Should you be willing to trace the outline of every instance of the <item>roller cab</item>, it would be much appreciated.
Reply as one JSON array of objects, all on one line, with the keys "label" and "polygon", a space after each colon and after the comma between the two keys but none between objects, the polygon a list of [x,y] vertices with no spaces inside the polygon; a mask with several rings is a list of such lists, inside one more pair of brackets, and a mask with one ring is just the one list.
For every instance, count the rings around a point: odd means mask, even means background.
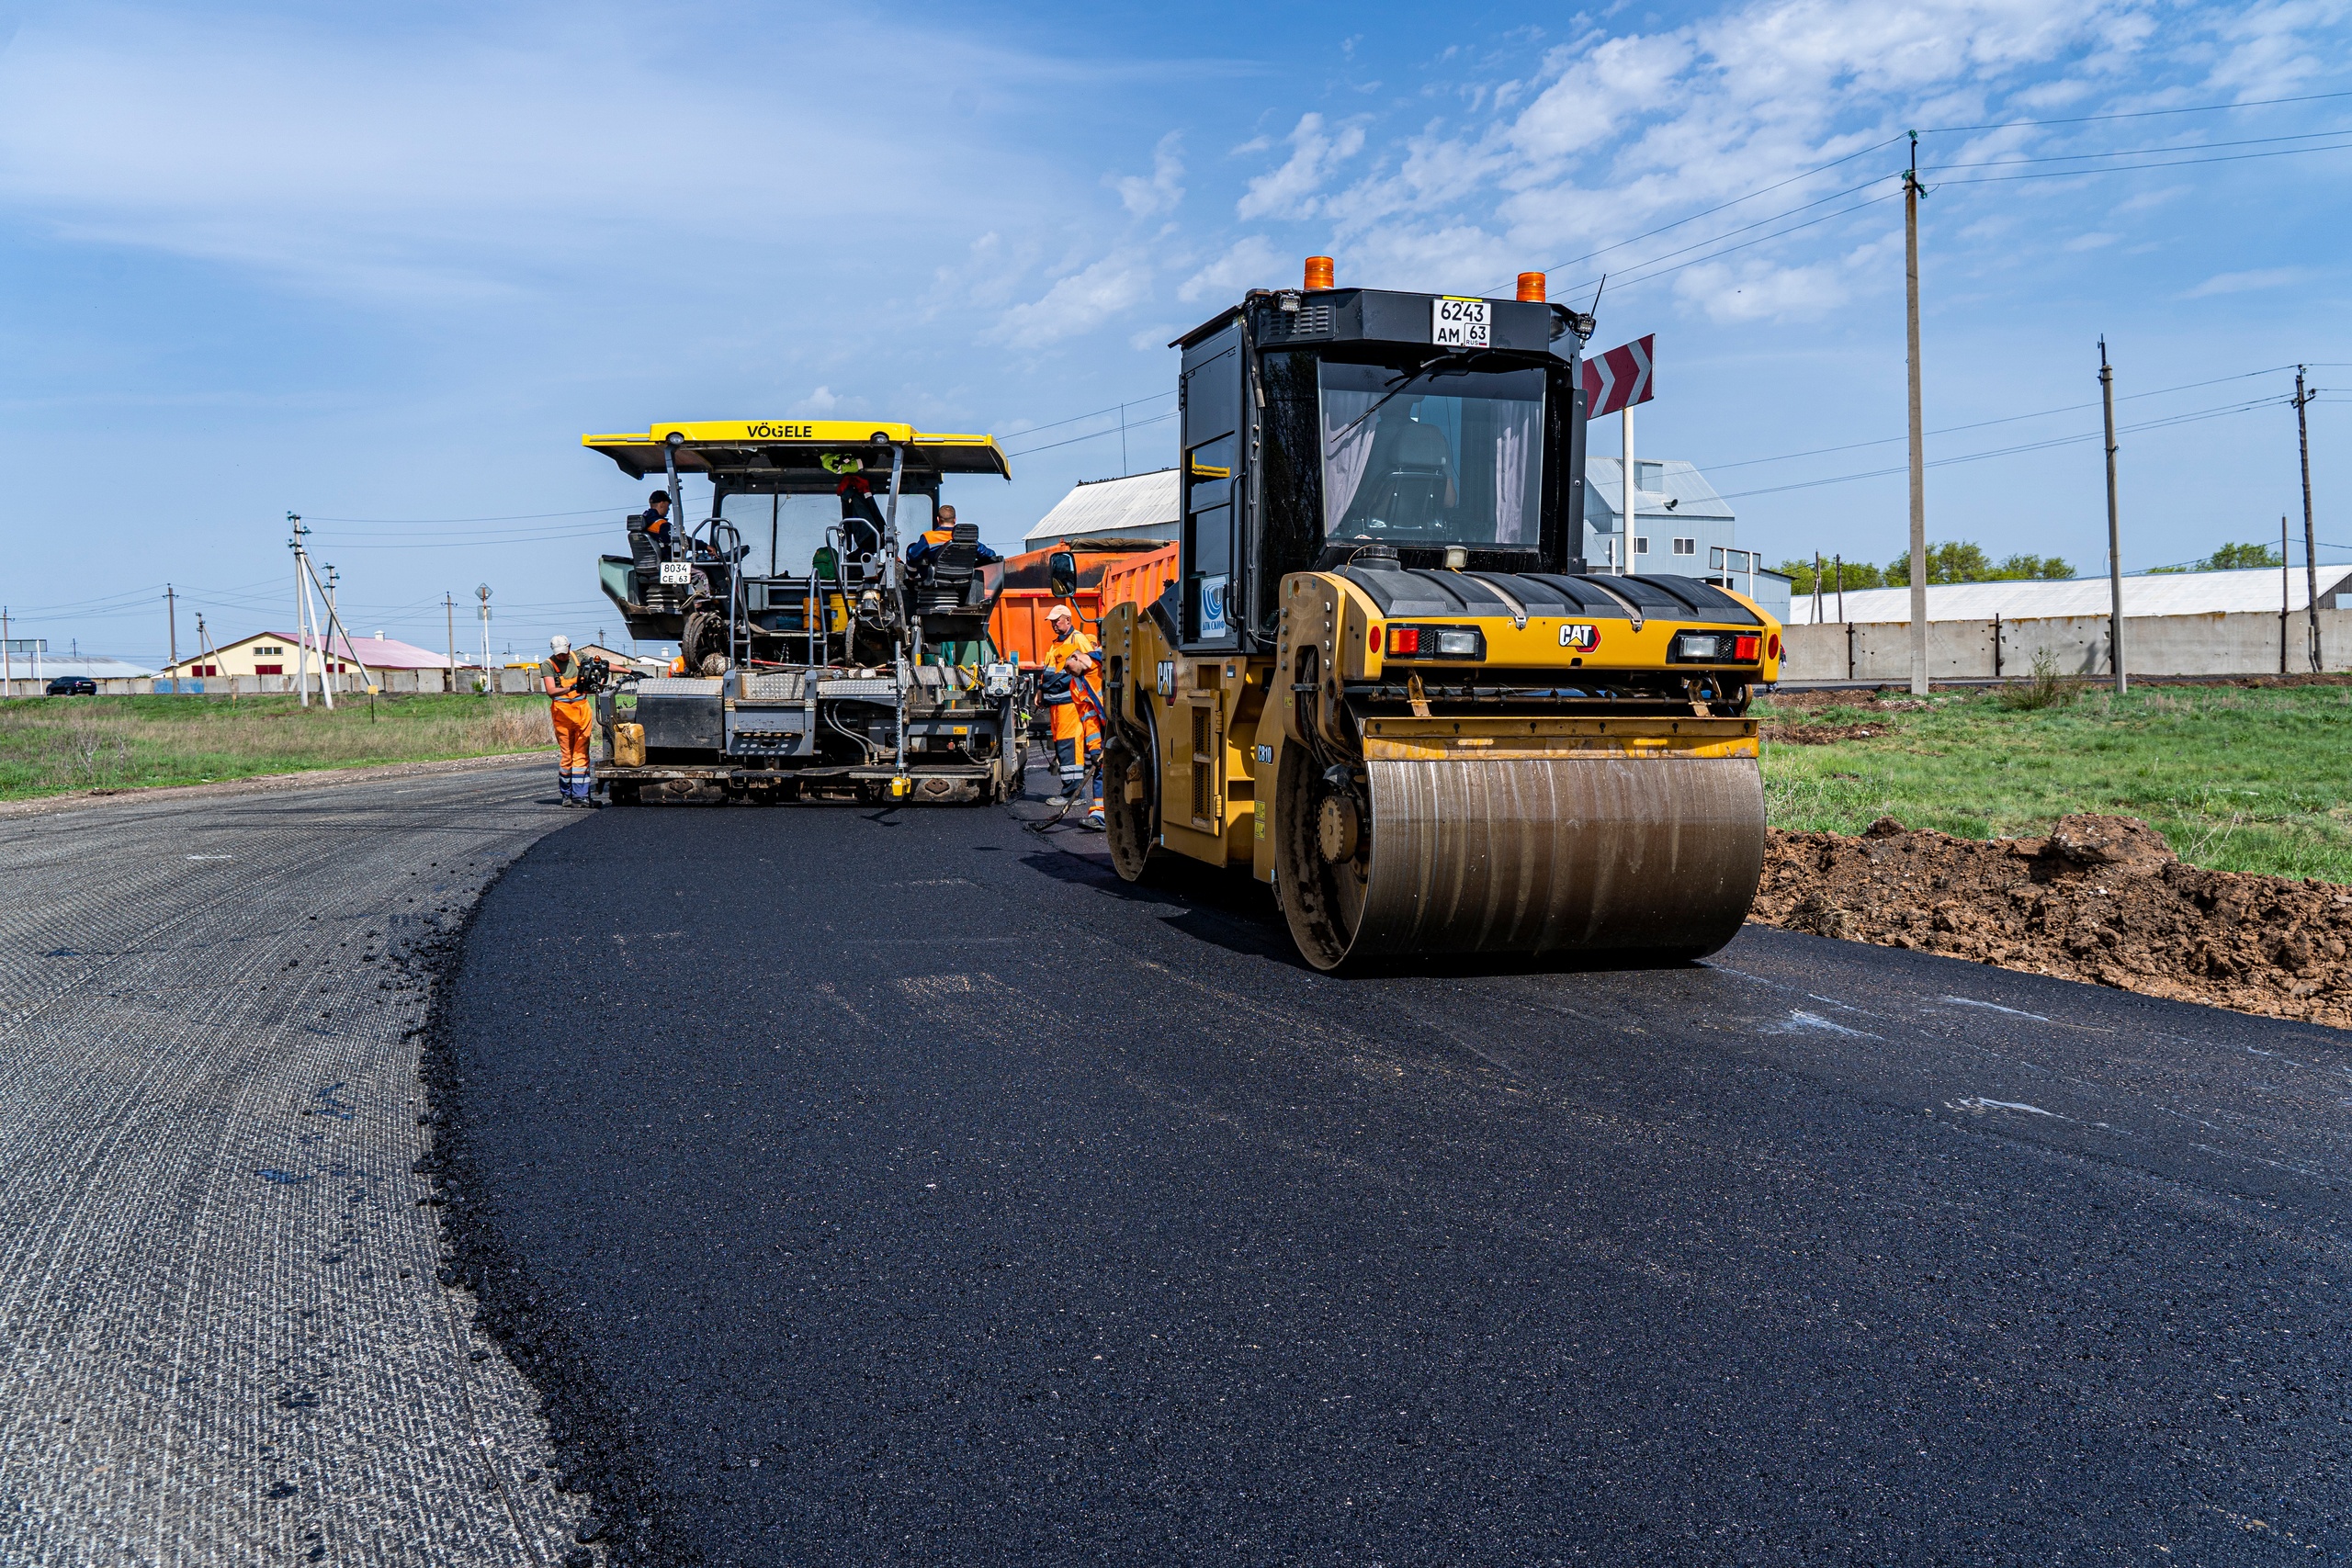
[{"label": "roller cab", "polygon": [[1751,688],[1778,675],[1780,626],[1743,596],[1690,578],[1592,574],[1568,549],[1582,537],[1584,418],[1577,356],[1590,321],[1546,303],[1314,288],[1260,292],[1182,339],[1184,506],[1175,581],[1153,601],[1113,604],[1103,614],[1106,812],[1114,863],[1132,880],[1166,854],[1239,866],[1272,883],[1305,957],[1324,970],[1394,956],[1586,952],[1700,955],[1728,942],[1751,904],[1763,856],[1763,812]]}]

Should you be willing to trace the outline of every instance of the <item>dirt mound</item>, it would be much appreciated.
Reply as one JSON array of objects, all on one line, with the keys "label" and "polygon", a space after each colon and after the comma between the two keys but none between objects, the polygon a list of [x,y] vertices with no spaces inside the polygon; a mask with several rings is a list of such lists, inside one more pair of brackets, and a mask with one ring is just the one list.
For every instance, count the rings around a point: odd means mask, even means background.
[{"label": "dirt mound", "polygon": [[1752,921],[1832,937],[1897,946],[2257,1014],[2352,1029],[2352,889],[2321,882],[2204,870],[2181,864],[2161,835],[2135,818],[2086,814],[2063,818],[2047,839],[1972,841],[1882,818],[1859,838],[1823,832],[1771,832]]}]

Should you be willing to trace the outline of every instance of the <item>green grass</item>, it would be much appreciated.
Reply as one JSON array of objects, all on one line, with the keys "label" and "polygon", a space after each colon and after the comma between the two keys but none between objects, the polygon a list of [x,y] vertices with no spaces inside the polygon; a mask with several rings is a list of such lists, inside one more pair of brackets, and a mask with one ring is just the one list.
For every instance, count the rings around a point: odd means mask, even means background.
[{"label": "green grass", "polygon": [[1778,828],[1857,832],[1880,816],[1969,838],[2040,835],[2069,811],[2115,812],[2142,818],[2164,833],[2185,861],[2206,867],[2352,883],[2352,770],[2346,766],[2352,728],[2352,687],[2316,685],[2274,688],[2142,686],[2119,702],[2107,688],[2079,688],[2071,700],[2024,710],[2005,705],[1996,692],[1937,693],[1925,707],[1907,710],[1861,695],[1819,707],[1792,694],[1758,704],[1759,716],[1792,722],[1888,726],[1885,737],[1813,746],[1767,740],[1764,766],[1769,818]]},{"label": "green grass", "polygon": [[225,698],[182,696],[43,698],[0,701],[0,800],[91,788],[114,789],[209,782],[314,769],[525,752],[553,748],[552,733],[544,698],[457,695],[378,696],[372,710],[366,694],[339,700],[332,714],[315,700],[306,710],[291,696]]}]

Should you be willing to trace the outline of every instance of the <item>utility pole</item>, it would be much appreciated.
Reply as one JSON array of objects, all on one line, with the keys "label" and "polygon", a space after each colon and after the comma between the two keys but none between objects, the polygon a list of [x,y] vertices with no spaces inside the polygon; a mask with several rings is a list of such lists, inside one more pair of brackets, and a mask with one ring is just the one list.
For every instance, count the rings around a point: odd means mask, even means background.
[{"label": "utility pole", "polygon": [[175,602],[175,585],[167,581],[166,595],[170,656],[168,667],[171,671],[172,693],[176,694],[181,690],[177,670]]},{"label": "utility pole", "polygon": [[1815,576],[1813,600],[1813,624],[1821,624],[1823,615],[1822,558],[1817,551],[1815,558]]},{"label": "utility pole", "polygon": [[2111,598],[2110,649],[2114,689],[2119,697],[2128,692],[2121,594],[2119,508],[2117,488],[2117,447],[2113,418],[2112,376],[2102,334],[2099,339],[2099,379],[2104,414],[2110,592]]},{"label": "utility pole", "polygon": [[447,640],[448,664],[448,690],[453,695],[457,691],[457,668],[454,648],[454,596],[445,590],[445,629]]},{"label": "utility pole", "polygon": [[[481,643],[481,662],[484,682],[481,694],[487,697],[492,692],[489,644],[489,633],[491,615],[491,588],[485,583],[477,586]],[[673,500],[673,512],[676,512],[676,504]]]},{"label": "utility pole", "polygon": [[2324,668],[2316,590],[2315,534],[2309,468],[2306,407],[2312,396],[2305,384],[2305,367],[2298,365],[2294,402],[2297,413],[2303,505],[2306,558],[2309,659],[2312,671],[2318,673]]},{"label": "utility pole", "polygon": [[297,665],[296,684],[300,705],[305,708],[309,706],[310,611],[307,587],[308,567],[303,540],[307,532],[299,514],[289,512],[286,514],[292,533],[288,547],[295,558],[295,605],[297,619]]},{"label": "utility pole", "polygon": [[2282,676],[2289,672],[2289,622],[2290,608],[2290,590],[2289,535],[2290,522],[2287,514],[2281,514],[2281,547],[2280,552],[2281,591],[2279,671]]},{"label": "utility pole", "polygon": [[8,611],[5,605],[0,605],[0,699],[9,695],[9,688],[13,679],[13,657],[9,636]]},{"label": "utility pole", "polygon": [[1910,131],[1910,164],[1905,175],[1906,262],[1906,335],[1908,393],[1910,594],[1913,695],[1923,697],[1928,694],[1928,640],[1920,340],[1917,212],[1921,193],[1917,168],[1917,130]]},{"label": "utility pole", "polygon": [[1638,471],[1636,464],[1634,406],[1630,403],[1621,411],[1621,445],[1623,553],[1618,570],[1621,574],[1633,575],[1636,554],[1635,531],[1638,525]]},{"label": "utility pole", "polygon": [[339,570],[331,563],[326,566],[322,595],[327,603],[329,626],[328,634],[331,639],[339,625],[339,609],[337,600],[337,591],[339,587]]},{"label": "utility pole", "polygon": [[1841,624],[1846,620],[1843,602],[1842,556],[1833,556],[1833,569],[1838,608],[1838,619]]}]

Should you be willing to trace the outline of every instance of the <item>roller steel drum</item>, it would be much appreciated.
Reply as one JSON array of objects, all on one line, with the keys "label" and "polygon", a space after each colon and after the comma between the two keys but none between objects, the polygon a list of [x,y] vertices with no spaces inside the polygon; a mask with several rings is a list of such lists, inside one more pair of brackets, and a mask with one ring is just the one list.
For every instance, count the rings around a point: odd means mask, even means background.
[{"label": "roller steel drum", "polygon": [[1750,907],[1760,877],[1765,831],[1759,767],[1753,758],[1613,757],[1370,761],[1371,817],[1363,853],[1333,863],[1317,846],[1313,818],[1292,817],[1283,902],[1304,953],[1325,970],[1379,955],[1637,952],[1698,956],[1722,948],[1736,932]]}]

